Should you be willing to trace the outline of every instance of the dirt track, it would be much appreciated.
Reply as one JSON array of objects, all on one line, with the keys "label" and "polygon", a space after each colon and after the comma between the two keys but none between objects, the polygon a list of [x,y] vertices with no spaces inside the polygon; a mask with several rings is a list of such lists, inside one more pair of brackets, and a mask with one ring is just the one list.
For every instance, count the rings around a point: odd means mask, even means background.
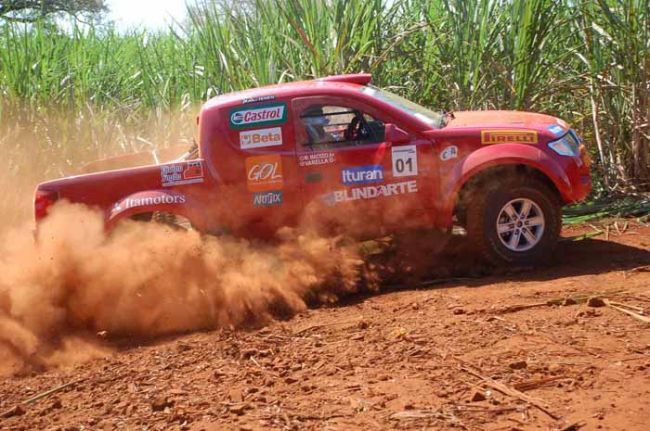
[{"label": "dirt track", "polygon": [[[288,321],[251,331],[213,331],[157,340],[140,346],[125,342],[111,344],[117,351],[111,357],[68,369],[0,380],[0,429],[204,429],[208,430],[305,429],[443,429],[498,430],[561,429],[647,430],[650,419],[650,325],[612,308],[587,306],[583,301],[595,292],[614,301],[650,309],[650,227],[631,226],[624,234],[561,244],[557,266],[529,272],[450,282],[432,287],[410,288],[351,298],[334,306],[311,310]],[[66,383],[73,383],[62,390],[16,409],[17,403]],[[540,304],[569,297],[576,299],[559,305]],[[539,306],[516,311],[511,306],[531,303]],[[588,229],[575,228],[564,235],[575,235]]]}]

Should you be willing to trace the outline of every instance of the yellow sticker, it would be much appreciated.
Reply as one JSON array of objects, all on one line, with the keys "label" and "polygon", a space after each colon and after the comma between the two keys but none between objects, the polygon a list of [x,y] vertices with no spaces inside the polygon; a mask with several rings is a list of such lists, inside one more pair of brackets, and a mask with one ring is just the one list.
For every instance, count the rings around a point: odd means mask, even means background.
[{"label": "yellow sticker", "polygon": [[513,143],[534,144],[538,144],[538,136],[537,131],[512,129],[514,130],[494,129],[496,130],[481,130],[481,144],[486,145],[496,144]]}]

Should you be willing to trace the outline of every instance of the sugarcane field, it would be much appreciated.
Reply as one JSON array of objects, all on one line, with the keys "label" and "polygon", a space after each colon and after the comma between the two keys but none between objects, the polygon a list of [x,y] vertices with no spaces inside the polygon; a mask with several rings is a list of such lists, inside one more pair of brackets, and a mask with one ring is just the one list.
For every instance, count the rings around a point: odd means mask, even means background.
[{"label": "sugarcane field", "polygon": [[245,0],[0,0],[0,221],[0,430],[307,430],[645,431],[650,421],[650,3],[642,0]]}]

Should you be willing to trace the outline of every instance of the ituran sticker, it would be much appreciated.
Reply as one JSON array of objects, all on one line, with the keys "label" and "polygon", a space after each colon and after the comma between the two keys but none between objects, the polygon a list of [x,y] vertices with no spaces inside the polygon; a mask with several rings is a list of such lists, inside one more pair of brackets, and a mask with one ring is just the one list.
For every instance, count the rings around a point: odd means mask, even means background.
[{"label": "ituran sticker", "polygon": [[440,158],[443,162],[444,161],[450,160],[458,157],[458,147],[454,145],[446,147],[442,152],[441,151]]},{"label": "ituran sticker", "polygon": [[287,114],[286,103],[275,103],[273,104],[259,105],[251,107],[236,107],[230,110],[229,119],[231,128],[236,129],[242,129],[251,127],[281,124],[285,123]]},{"label": "ituran sticker", "polygon": [[283,144],[282,135],[282,129],[278,127],[261,129],[240,132],[239,136],[240,138],[240,149],[251,149],[275,146],[280,146]]},{"label": "ituran sticker", "polygon": [[393,177],[418,176],[418,158],[416,145],[408,145],[404,146],[392,147],[392,171]]},{"label": "ituran sticker", "polygon": [[381,165],[366,165],[364,166],[352,167],[341,170],[341,181],[345,186],[364,184],[382,182],[384,181],[383,166]]}]

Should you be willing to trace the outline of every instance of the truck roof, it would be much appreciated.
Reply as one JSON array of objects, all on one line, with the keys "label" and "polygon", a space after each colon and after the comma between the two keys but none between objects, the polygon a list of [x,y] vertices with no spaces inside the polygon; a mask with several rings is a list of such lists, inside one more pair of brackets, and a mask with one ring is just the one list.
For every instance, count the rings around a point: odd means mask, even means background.
[{"label": "truck roof", "polygon": [[203,105],[203,109],[207,109],[219,106],[235,104],[240,104],[244,101],[256,101],[271,100],[271,98],[278,98],[293,97],[314,92],[315,89],[321,92],[328,89],[334,92],[347,89],[356,91],[359,87],[369,84],[372,78],[371,74],[360,73],[354,74],[334,75],[323,78],[270,85],[221,95],[215,97],[209,100]]}]

